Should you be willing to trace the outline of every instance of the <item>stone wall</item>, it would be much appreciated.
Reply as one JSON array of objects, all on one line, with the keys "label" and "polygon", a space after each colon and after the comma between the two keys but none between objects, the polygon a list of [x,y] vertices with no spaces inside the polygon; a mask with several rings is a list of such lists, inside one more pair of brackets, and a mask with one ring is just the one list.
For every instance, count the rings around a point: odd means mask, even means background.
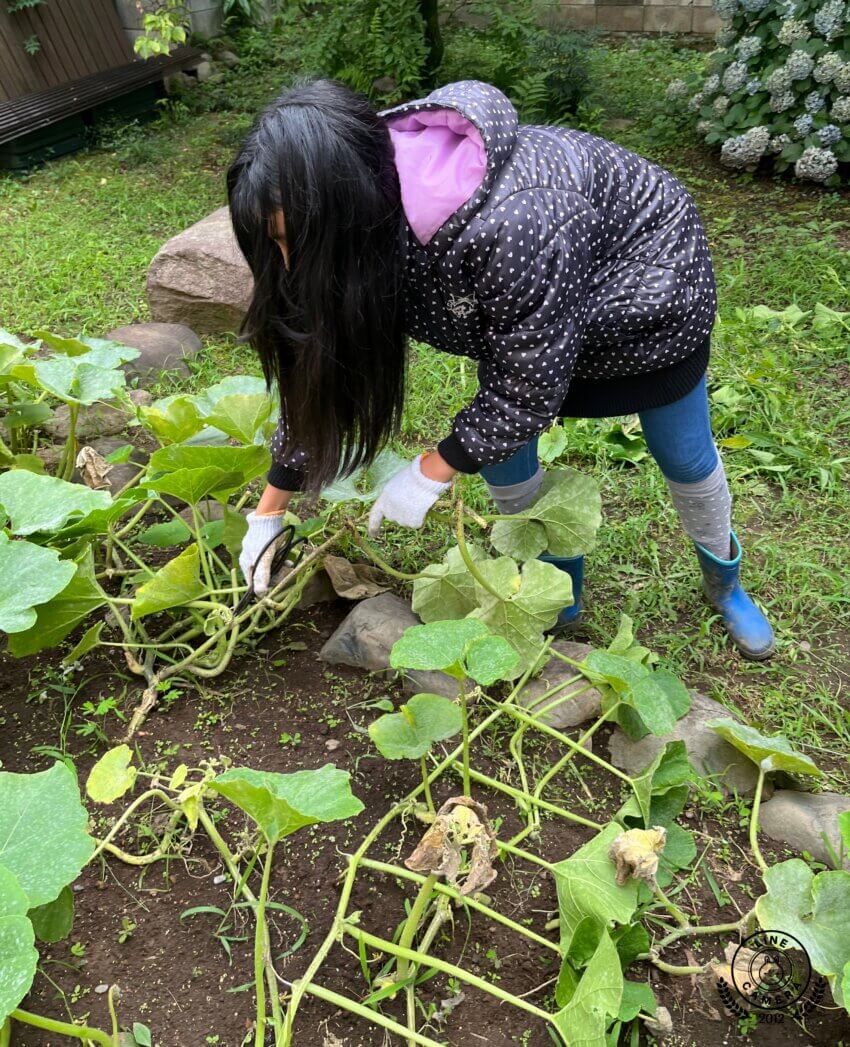
[{"label": "stone wall", "polygon": [[713,35],[722,23],[713,8],[711,0],[561,0],[559,15],[563,23],[581,28],[595,27],[605,32],[624,33],[664,33]]}]

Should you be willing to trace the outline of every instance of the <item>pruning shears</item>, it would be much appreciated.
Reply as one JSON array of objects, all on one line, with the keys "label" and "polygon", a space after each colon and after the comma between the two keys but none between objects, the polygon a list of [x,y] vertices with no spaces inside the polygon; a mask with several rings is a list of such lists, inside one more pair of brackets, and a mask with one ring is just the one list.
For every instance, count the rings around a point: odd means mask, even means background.
[{"label": "pruning shears", "polygon": [[[296,525],[287,523],[282,529],[280,533],[272,537],[264,546],[252,565],[251,574],[251,580],[246,591],[240,599],[233,612],[236,616],[240,613],[252,602],[257,598],[253,582],[257,568],[272,546],[277,546],[272,559],[269,574],[270,581],[284,566],[294,567],[298,564],[305,550],[306,536],[297,534]],[[295,547],[299,547],[297,554],[294,559],[290,559],[290,555]]]}]

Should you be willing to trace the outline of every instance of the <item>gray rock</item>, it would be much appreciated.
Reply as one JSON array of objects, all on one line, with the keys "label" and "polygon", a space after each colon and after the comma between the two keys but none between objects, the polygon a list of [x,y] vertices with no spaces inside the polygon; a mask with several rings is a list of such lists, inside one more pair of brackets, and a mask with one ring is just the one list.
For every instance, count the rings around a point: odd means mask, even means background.
[{"label": "gray rock", "polygon": [[169,240],[158,251],[149,268],[147,280],[147,294],[153,321],[186,324],[196,332],[215,334],[238,329],[247,311],[252,291],[252,275],[235,239],[227,207],[222,207]]},{"label": "gray rock", "polygon": [[[114,495],[134,480],[143,470],[150,456],[143,450],[135,447],[131,455],[132,460],[124,463],[116,463],[112,465],[107,476],[108,490]],[[132,441],[118,436],[111,436],[92,439],[88,445],[104,458]],[[79,470],[75,470],[73,478],[75,482],[83,482]]]},{"label": "gray rock", "polygon": [[[76,435],[79,442],[90,442],[94,438],[117,435],[125,429],[133,417],[125,408],[105,403],[97,403],[81,407],[77,419]],[[69,434],[70,426],[70,412],[67,405],[63,404],[56,409],[53,416],[42,428],[56,441],[65,440]],[[144,390],[131,390],[129,394],[130,400],[137,405],[149,405],[152,401],[152,395]]]},{"label": "gray rock", "polygon": [[661,737],[649,735],[637,741],[631,740],[620,728],[615,728],[609,740],[610,759],[614,765],[630,774],[641,771],[649,764],[668,741],[681,740],[685,742],[692,764],[698,773],[715,776],[713,780],[723,791],[734,790],[742,795],[753,795],[758,775],[755,765],[746,757],[706,725],[709,720],[720,717],[731,717],[737,719],[726,707],[695,691],[691,691],[692,705],[686,716],[679,720],[671,733]]},{"label": "gray rock", "polygon": [[191,328],[181,324],[151,322],[133,324],[113,329],[107,333],[106,338],[137,349],[140,354],[137,358],[124,364],[123,368],[129,376],[138,377],[142,383],[156,381],[164,371],[172,371],[185,376],[191,372],[185,361],[195,357],[202,347],[201,341]]},{"label": "gray rock", "polygon": [[228,68],[233,68],[240,64],[240,58],[233,51],[225,50],[218,53],[217,58],[220,62]]},{"label": "gray rock", "polygon": [[[769,801],[761,806],[759,817],[759,828],[773,840],[787,845],[797,852],[806,851],[816,859],[832,866],[832,859],[821,834],[825,833],[837,855],[841,853],[841,841],[837,821],[838,815],[850,810],[850,797],[833,793],[816,794],[789,790],[777,790]],[[844,864],[850,871],[850,856],[844,855]]]},{"label": "gray rock", "polygon": [[[579,671],[554,656],[544,668],[539,676],[529,682],[518,697],[519,704],[530,711],[548,709],[540,715],[541,722],[558,729],[569,728],[599,717],[601,710],[601,692],[593,686],[583,691],[588,681],[580,681],[557,696],[540,701],[543,695],[553,687],[576,676]],[[553,643],[553,648],[575,661],[582,661],[593,649],[590,645],[562,640]],[[547,709],[556,700],[558,705]]]},{"label": "gray rock", "polygon": [[[409,626],[421,624],[407,601],[390,592],[358,602],[321,649],[319,658],[331,664],[342,664],[370,671],[396,672],[388,666],[391,648]],[[404,674],[404,688],[407,693],[427,691],[453,697],[457,696],[457,681],[442,672],[410,671]]]},{"label": "gray rock", "polygon": [[[223,519],[224,515],[224,508],[221,503],[214,499],[203,499],[197,506],[198,510],[203,522],[211,522]],[[193,515],[191,506],[187,506],[178,514],[190,528],[193,524]]]},{"label": "gray rock", "polygon": [[168,95],[180,94],[182,91],[194,89],[198,85],[198,81],[195,77],[181,71],[163,77],[163,82],[165,90]]},{"label": "gray rock", "polygon": [[193,72],[198,81],[202,83],[208,80],[212,74],[213,67],[211,61],[207,60],[204,60],[194,67]]}]

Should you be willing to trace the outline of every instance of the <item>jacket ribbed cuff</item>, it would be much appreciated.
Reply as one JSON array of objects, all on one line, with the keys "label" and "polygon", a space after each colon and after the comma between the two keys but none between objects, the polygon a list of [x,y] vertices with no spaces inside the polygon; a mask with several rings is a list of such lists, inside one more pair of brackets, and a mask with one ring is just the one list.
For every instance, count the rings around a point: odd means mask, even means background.
[{"label": "jacket ribbed cuff", "polygon": [[305,473],[301,470],[284,464],[273,462],[266,479],[270,485],[276,488],[287,491],[302,491],[305,480]]},{"label": "jacket ribbed cuff", "polygon": [[484,465],[470,456],[463,447],[458,437],[453,433],[438,444],[437,450],[448,465],[462,473],[469,474],[474,474],[479,472]]}]

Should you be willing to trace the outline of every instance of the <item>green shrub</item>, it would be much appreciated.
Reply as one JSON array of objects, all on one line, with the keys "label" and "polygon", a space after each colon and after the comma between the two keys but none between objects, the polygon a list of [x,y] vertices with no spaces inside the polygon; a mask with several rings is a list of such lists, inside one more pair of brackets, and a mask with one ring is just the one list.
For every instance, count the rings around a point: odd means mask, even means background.
[{"label": "green shrub", "polygon": [[697,128],[708,144],[721,146],[721,162],[734,169],[753,171],[764,161],[780,172],[792,168],[796,177],[834,187],[846,180],[850,165],[850,7],[845,0],[714,0],[714,7],[728,22],[718,35],[719,49],[710,55],[705,73],[696,79],[672,81],[666,97],[698,117]]}]

